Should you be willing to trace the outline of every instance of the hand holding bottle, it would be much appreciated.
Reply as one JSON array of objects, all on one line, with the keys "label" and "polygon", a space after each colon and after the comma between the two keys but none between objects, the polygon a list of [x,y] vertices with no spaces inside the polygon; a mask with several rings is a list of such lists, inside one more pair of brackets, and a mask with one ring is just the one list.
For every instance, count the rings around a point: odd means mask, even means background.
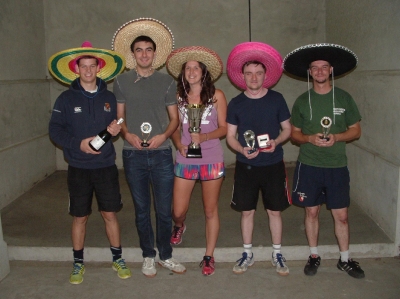
[{"label": "hand holding bottle", "polygon": [[[125,120],[121,117],[118,121],[114,120],[107,128],[102,131],[96,136],[88,143],[89,146],[92,151],[97,152],[104,146],[104,144],[110,140],[112,136],[115,136],[120,132],[121,128],[120,124]],[[91,153],[91,151],[86,151],[87,153]],[[82,143],[81,145],[81,151],[82,149]],[[83,147],[86,148],[86,146]]]}]

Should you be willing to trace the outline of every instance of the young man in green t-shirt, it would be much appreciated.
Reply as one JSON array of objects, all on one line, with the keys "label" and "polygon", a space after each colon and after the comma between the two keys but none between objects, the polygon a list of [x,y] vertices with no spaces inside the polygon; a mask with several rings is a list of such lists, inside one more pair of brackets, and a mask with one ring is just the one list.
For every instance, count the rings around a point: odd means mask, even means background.
[{"label": "young man in green t-shirt", "polygon": [[293,51],[287,55],[284,61],[284,69],[293,75],[312,79],[313,87],[298,98],[293,106],[291,121],[292,126],[291,135],[293,141],[300,145],[300,150],[293,182],[292,199],[294,204],[305,208],[305,226],[306,234],[310,248],[310,256],[304,269],[304,273],[311,276],[316,274],[321,259],[318,253],[319,212],[322,204],[326,204],[327,208],[331,210],[334,219],[335,231],[340,251],[340,257],[337,266],[340,270],[345,271],[351,276],[357,278],[365,277],[364,272],[357,262],[349,258],[349,237],[348,208],[350,203],[349,188],[350,181],[345,148],[346,143],[359,138],[361,134],[360,121],[361,117],[355,102],[347,92],[331,85],[330,76],[333,82],[334,75],[341,75],[353,69],[357,63],[357,56],[347,48],[338,45],[328,44],[316,44],[302,47]]}]

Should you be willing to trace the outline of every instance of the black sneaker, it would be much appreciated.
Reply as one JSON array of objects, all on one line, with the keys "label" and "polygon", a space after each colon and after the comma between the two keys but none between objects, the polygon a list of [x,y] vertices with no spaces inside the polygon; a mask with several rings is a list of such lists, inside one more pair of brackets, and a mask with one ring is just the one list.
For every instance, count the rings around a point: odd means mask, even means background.
[{"label": "black sneaker", "polygon": [[346,271],[349,275],[355,278],[364,278],[365,276],[364,272],[359,265],[359,263],[350,259],[348,259],[348,262],[342,262],[340,258],[337,264],[337,268],[342,271]]},{"label": "black sneaker", "polygon": [[321,260],[320,256],[314,258],[310,255],[307,263],[304,269],[304,271],[305,275],[312,276],[316,274],[317,272],[317,270],[320,265]]}]

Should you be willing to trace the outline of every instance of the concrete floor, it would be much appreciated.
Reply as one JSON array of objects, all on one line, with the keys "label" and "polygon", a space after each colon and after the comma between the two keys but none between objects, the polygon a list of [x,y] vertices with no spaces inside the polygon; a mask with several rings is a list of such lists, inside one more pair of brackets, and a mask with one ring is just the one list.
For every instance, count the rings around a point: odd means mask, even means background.
[{"label": "concrete floor", "polygon": [[[231,271],[235,261],[241,256],[240,214],[230,209],[229,205],[233,182],[233,168],[228,168],[220,199],[221,230],[215,255],[217,270],[213,277],[202,277],[197,266],[204,253],[204,218],[201,200],[200,184],[196,184],[186,224],[188,228],[182,244],[174,248],[174,257],[185,263],[188,269],[186,274],[177,276],[162,268],[155,279],[147,279],[140,272],[142,258],[134,222],[134,209],[123,171],[120,172],[121,192],[125,207],[118,214],[120,222],[124,257],[132,268],[134,277],[125,281],[118,279],[111,269],[109,261],[111,257],[103,223],[95,205],[88,223],[85,251],[86,271],[84,284],[72,287],[68,282],[72,258],[70,232],[72,218],[67,214],[68,200],[65,171],[57,171],[1,211],[4,239],[7,243],[12,272],[0,283],[0,298],[68,298],[82,294],[89,298],[106,298],[110,296],[125,295],[144,298],[171,297],[179,293],[180,298],[219,298],[223,297],[240,298],[246,297],[261,298],[268,296],[276,298],[385,298],[400,298],[400,260],[393,257],[393,242],[382,231],[356,204],[352,202],[349,212],[351,236],[351,256],[359,261],[366,274],[366,279],[357,280],[338,270],[336,264],[339,254],[334,235],[332,216],[325,208],[321,209],[319,248],[323,261],[318,274],[313,278],[303,275],[303,268],[309,252],[304,232],[303,209],[293,206],[283,212],[283,252],[290,270],[289,277],[279,277],[270,264],[271,246],[267,215],[260,204],[256,215],[253,242],[256,263],[245,275],[234,275]],[[288,165],[288,177],[292,179],[293,165]]]}]

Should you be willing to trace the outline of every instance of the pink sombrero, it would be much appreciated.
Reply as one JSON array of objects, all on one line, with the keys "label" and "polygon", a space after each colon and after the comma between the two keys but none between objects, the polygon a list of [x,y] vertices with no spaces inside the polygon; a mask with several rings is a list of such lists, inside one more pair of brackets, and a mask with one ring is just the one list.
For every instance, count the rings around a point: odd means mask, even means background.
[{"label": "pink sombrero", "polygon": [[55,78],[63,83],[70,84],[77,76],[75,68],[76,62],[81,56],[90,56],[94,57],[98,60],[100,68],[100,72],[96,75],[105,81],[109,81],[122,72],[125,68],[125,60],[123,56],[113,51],[99,48],[93,48],[91,43],[89,41],[85,41],[80,48],[74,48],[61,51],[56,53],[49,58],[48,63],[48,68],[50,72]]},{"label": "pink sombrero", "polygon": [[233,48],[228,57],[227,64],[227,73],[230,80],[238,87],[244,91],[246,87],[242,72],[242,67],[246,62],[254,60],[261,62],[266,68],[266,77],[263,84],[263,87],[268,88],[277,83],[281,76],[283,71],[282,66],[282,58],[278,51],[269,45],[261,42],[246,42],[237,45]]}]

